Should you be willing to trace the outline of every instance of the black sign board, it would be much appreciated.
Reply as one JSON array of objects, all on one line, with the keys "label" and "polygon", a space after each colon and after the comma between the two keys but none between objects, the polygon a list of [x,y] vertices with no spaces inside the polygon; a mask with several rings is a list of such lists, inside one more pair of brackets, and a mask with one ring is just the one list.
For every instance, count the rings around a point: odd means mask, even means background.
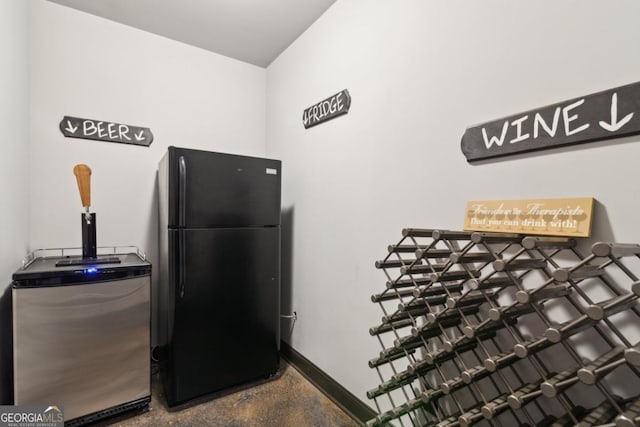
[{"label": "black sign board", "polygon": [[469,162],[526,152],[537,151],[564,146],[640,134],[640,82],[604,91],[518,114],[494,121],[467,128],[462,138],[461,149]]},{"label": "black sign board", "polygon": [[68,116],[64,116],[59,125],[60,130],[65,137],[69,137],[121,143],[148,146],[153,142],[153,134],[149,128],[96,120],[79,118]]},{"label": "black sign board", "polygon": [[304,110],[303,115],[303,124],[306,129],[344,114],[348,113],[351,102],[351,98],[347,89],[342,91],[320,102]]}]

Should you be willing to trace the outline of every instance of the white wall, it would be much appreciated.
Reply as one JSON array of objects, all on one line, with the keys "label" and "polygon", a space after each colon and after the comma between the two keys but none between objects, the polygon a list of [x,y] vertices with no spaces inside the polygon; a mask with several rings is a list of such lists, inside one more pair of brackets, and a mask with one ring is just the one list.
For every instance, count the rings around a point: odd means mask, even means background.
[{"label": "white wall", "polygon": [[[472,165],[468,164],[460,149],[460,140],[467,126],[637,81],[640,74],[640,57],[635,53],[640,35],[640,3],[633,0],[606,2],[591,0],[513,2],[508,0],[472,1],[428,1],[340,0],[267,69],[267,155],[283,159],[283,204],[291,225],[292,264],[291,283],[284,286],[299,317],[289,341],[293,347],[366,402],[365,392],[380,382],[367,363],[381,349],[367,329],[378,323],[382,314],[368,297],[384,288],[385,276],[372,265],[386,255],[386,246],[399,240],[402,227],[461,229],[466,200],[594,196],[599,202],[595,213],[594,240],[640,242],[637,214],[640,208],[636,178],[640,156],[640,136]],[[346,87],[353,96],[349,114],[305,131],[302,123],[302,110]]]},{"label": "white wall", "polygon": [[0,4],[0,78],[0,142],[2,153],[0,157],[0,196],[2,200],[0,211],[0,290],[4,290],[11,280],[11,274],[20,266],[20,262],[26,254],[28,243],[28,184],[29,180],[28,167],[28,114],[29,110],[28,65],[28,3],[3,0]]},{"label": "white wall", "polygon": [[11,296],[10,289],[11,275],[19,266],[28,249],[29,188],[28,157],[29,148],[28,141],[29,128],[28,41],[28,3],[22,1],[0,0],[0,80],[0,255],[0,403],[5,404],[11,402],[12,386],[10,363],[11,351],[10,331],[11,327]]},{"label": "white wall", "polygon": [[[257,156],[265,155],[265,69],[234,60],[42,0],[33,1],[31,21],[31,85],[30,198],[30,248],[77,247],[81,245],[80,215],[82,208],[72,168],[76,163],[85,163],[92,168],[92,211],[97,213],[97,240],[99,246],[120,245],[136,245],[147,253],[153,263],[157,258],[157,202],[155,178],[158,163],[168,146],[172,145]],[[64,115],[150,127],[155,139],[149,148],[130,145],[64,138],[57,126]]]}]

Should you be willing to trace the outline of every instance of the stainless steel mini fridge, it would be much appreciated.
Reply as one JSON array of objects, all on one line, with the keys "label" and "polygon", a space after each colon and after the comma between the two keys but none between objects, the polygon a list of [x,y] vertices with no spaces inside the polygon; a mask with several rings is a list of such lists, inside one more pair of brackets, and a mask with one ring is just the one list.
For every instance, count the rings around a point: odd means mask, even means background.
[{"label": "stainless steel mini fridge", "polygon": [[63,407],[66,425],[80,424],[111,416],[131,409],[146,409],[150,400],[150,300],[151,266],[138,252],[104,254],[90,260],[65,254],[64,250],[35,252],[25,265],[14,274],[12,287],[13,319],[14,400],[16,405],[57,405]]}]

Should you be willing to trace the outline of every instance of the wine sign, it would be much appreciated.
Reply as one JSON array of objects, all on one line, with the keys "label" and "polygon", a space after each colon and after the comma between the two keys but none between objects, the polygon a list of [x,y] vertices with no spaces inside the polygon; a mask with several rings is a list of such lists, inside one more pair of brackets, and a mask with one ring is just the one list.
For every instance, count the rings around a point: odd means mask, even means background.
[{"label": "wine sign", "polygon": [[320,102],[304,110],[303,115],[303,124],[306,129],[334,118],[341,115],[348,113],[350,107],[351,99],[348,90],[346,89]]},{"label": "wine sign", "polygon": [[630,84],[518,114],[494,121],[467,128],[462,138],[461,149],[469,162],[527,152],[537,151],[564,146],[640,134],[640,82]]},{"label": "wine sign", "polygon": [[61,132],[66,137],[130,144],[145,146],[149,146],[153,140],[153,134],[149,128],[96,120],[79,118],[68,116],[64,116],[59,125]]},{"label": "wine sign", "polygon": [[593,206],[593,198],[571,198],[569,199],[543,199],[509,200],[469,201],[467,205],[463,229],[475,231],[514,233],[575,237],[590,237]]}]

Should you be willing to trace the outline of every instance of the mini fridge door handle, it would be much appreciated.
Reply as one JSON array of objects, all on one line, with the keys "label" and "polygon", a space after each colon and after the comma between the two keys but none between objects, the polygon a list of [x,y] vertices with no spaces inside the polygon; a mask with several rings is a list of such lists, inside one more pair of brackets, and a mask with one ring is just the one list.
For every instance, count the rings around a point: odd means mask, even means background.
[{"label": "mini fridge door handle", "polygon": [[186,265],[185,267],[186,259],[186,255],[185,234],[185,230],[180,229],[178,233],[179,245],[179,283],[180,299],[184,298],[186,277]]},{"label": "mini fridge door handle", "polygon": [[186,273],[185,262],[186,264],[186,248],[184,235],[185,231],[182,227],[186,226],[186,189],[187,171],[186,162],[184,156],[180,156],[178,160],[179,168],[179,188],[178,207],[179,211],[178,215],[178,224],[180,228],[178,233],[179,245],[179,282],[180,280],[179,286],[180,298],[184,298],[185,289]]},{"label": "mini fridge door handle", "polygon": [[183,227],[186,225],[186,189],[187,171],[186,162],[184,156],[180,156],[178,161],[179,165],[179,183],[178,210],[179,208],[178,217],[178,226]]}]

